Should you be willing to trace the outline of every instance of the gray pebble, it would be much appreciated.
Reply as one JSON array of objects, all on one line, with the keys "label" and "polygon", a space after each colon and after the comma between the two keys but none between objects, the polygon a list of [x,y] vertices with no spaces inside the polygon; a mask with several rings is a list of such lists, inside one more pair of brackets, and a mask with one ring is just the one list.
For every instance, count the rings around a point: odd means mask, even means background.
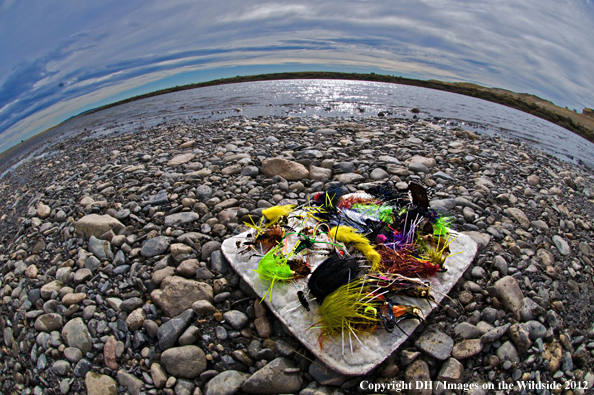
[{"label": "gray pebble", "polygon": [[257,360],[270,360],[274,358],[275,356],[274,352],[270,349],[269,348],[265,348],[257,352],[256,357]]},{"label": "gray pebble", "polygon": [[534,341],[537,339],[542,339],[545,337],[546,333],[546,328],[544,325],[537,321],[532,320],[525,323],[524,325],[528,331],[531,340]]},{"label": "gray pebble", "polygon": [[479,337],[480,333],[477,327],[468,323],[464,322],[459,324],[454,328],[454,332],[455,336],[464,339],[475,339]]},{"label": "gray pebble", "polygon": [[471,273],[472,277],[479,279],[481,279],[486,277],[486,272],[483,268],[479,266],[475,266],[472,270]]},{"label": "gray pebble", "polygon": [[60,382],[60,391],[62,395],[67,395],[70,390],[70,380],[68,379],[62,379]]},{"label": "gray pebble", "polygon": [[486,307],[482,312],[481,315],[481,319],[487,322],[492,324],[497,318],[498,314],[496,309],[490,307]]},{"label": "gray pebble", "polygon": [[509,361],[519,363],[520,361],[519,355],[517,350],[513,344],[509,341],[504,342],[497,350],[497,355],[501,361]]},{"label": "gray pebble", "polygon": [[228,334],[225,328],[221,326],[217,326],[215,329],[215,333],[217,338],[220,340],[226,340],[228,336]]},{"label": "gray pebble", "polygon": [[40,354],[37,360],[37,369],[41,371],[45,370],[45,369],[47,366],[47,359],[45,355],[46,354]]},{"label": "gray pebble", "polygon": [[224,319],[235,329],[238,330],[244,328],[247,324],[249,319],[245,314],[239,311],[235,310],[231,310],[223,314]]},{"label": "gray pebble", "polygon": [[438,360],[445,360],[450,356],[454,343],[452,339],[449,336],[435,328],[432,328],[425,330],[415,343],[415,346],[421,351]]},{"label": "gray pebble", "polygon": [[71,362],[76,363],[80,361],[83,357],[82,351],[79,349],[75,347],[67,347],[64,351],[64,355],[67,360]]},{"label": "gray pebble", "polygon": [[169,248],[170,241],[168,237],[163,236],[159,236],[148,240],[143,244],[141,251],[142,256],[146,257],[150,257],[162,254]]},{"label": "gray pebble", "polygon": [[71,368],[70,364],[66,361],[62,360],[57,360],[59,361],[55,361],[52,365],[52,369],[54,373],[60,376],[64,376],[68,374],[71,370]]},{"label": "gray pebble", "polygon": [[508,273],[508,266],[507,262],[503,257],[498,255],[494,258],[493,262],[493,266],[502,276],[506,276]]},{"label": "gray pebble", "polygon": [[429,173],[429,169],[424,164],[418,163],[411,163],[408,165],[408,169],[413,172],[418,173],[425,173],[425,174]]}]

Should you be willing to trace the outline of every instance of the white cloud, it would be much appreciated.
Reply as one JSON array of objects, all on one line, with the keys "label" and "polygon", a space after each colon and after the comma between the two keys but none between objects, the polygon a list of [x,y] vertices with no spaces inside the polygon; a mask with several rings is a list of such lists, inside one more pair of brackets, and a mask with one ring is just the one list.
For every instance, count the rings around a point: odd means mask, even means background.
[{"label": "white cloud", "polygon": [[222,23],[254,21],[268,19],[276,19],[286,17],[309,17],[313,16],[309,8],[302,4],[289,4],[285,5],[273,3],[270,4],[258,5],[254,8],[225,15],[218,20]]}]

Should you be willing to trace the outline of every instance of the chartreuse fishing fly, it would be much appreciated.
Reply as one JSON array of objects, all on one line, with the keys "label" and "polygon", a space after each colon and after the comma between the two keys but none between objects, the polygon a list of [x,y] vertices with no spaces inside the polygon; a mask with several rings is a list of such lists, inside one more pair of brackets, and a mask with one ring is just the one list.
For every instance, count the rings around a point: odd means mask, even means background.
[{"label": "chartreuse fishing fly", "polygon": [[245,225],[255,231],[254,237],[256,238],[258,236],[263,232],[265,228],[264,221],[264,217],[261,217],[259,222],[258,223],[254,222],[253,217],[249,216],[250,222],[244,222]]},{"label": "chartreuse fishing fly", "polygon": [[449,217],[438,217],[432,225],[433,225],[433,234],[434,236],[443,237],[448,235],[450,231],[450,226],[452,219]]},{"label": "chartreuse fishing fly", "polygon": [[254,271],[258,273],[259,277],[263,282],[270,283],[270,285],[263,297],[261,301],[263,301],[268,294],[270,302],[272,290],[276,281],[291,281],[295,276],[288,263],[289,256],[283,254],[281,250],[283,245],[278,245],[270,250],[267,254],[262,257],[258,265],[258,268]]},{"label": "chartreuse fishing fly", "polygon": [[342,226],[331,228],[328,234],[328,237],[346,244],[350,244],[355,248],[364,254],[371,263],[371,271],[379,271],[380,267],[381,257],[377,251],[372,247],[368,239],[362,234],[355,229],[347,226]]},{"label": "chartreuse fishing fly", "polygon": [[352,205],[351,208],[362,214],[372,217],[384,222],[392,222],[394,218],[393,212],[395,211],[393,206],[385,205],[374,203],[358,203]]},{"label": "chartreuse fishing fly", "polygon": [[421,259],[428,261],[440,267],[440,271],[446,271],[445,264],[446,258],[462,253],[462,251],[450,255],[449,245],[457,238],[455,237],[451,239],[449,236],[443,237],[436,236],[438,237],[419,237],[417,241],[420,247],[423,252],[420,256]]},{"label": "chartreuse fishing fly", "polygon": [[342,334],[343,355],[344,355],[344,347],[345,333],[349,338],[352,353],[352,334],[364,348],[357,334],[367,332],[372,332],[376,327],[380,320],[378,316],[378,310],[383,303],[372,293],[375,289],[370,283],[365,282],[365,278],[357,278],[352,281],[340,287],[330,294],[326,296],[318,311],[322,319],[313,326],[322,330],[318,341],[321,348],[325,338],[334,336],[338,334]]},{"label": "chartreuse fishing fly", "polygon": [[325,221],[319,217],[320,215],[328,212],[323,207],[315,206],[311,206],[311,202],[308,197],[308,204],[302,208],[303,212],[301,215],[302,221],[301,226],[302,228],[308,219],[312,219],[318,223]]}]

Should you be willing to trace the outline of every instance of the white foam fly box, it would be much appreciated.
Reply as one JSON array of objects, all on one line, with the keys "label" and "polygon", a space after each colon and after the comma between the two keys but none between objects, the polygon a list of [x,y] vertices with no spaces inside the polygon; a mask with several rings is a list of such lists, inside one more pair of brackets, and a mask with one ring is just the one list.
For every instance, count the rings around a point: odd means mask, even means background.
[{"label": "white foam fly box", "polygon": [[[264,301],[273,314],[289,329],[298,340],[331,369],[346,375],[363,375],[375,368],[396,350],[408,338],[404,332],[410,335],[419,324],[419,320],[411,319],[400,322],[399,326],[402,331],[397,328],[390,334],[380,325],[371,333],[358,334],[358,339],[346,333],[325,340],[321,346],[319,340],[321,329],[317,328],[321,318],[318,313],[318,306],[315,300],[309,302],[310,312],[306,311],[299,302],[295,285],[291,282],[282,282],[276,281],[270,296],[267,295]],[[465,234],[450,232],[450,239],[455,238],[450,245],[450,255],[445,262],[446,272],[441,272],[428,280],[433,290],[433,295],[436,302],[440,303],[458,281],[470,265],[477,252],[477,243]],[[253,231],[248,231],[223,241],[222,252],[233,268],[261,299],[271,284],[261,281],[256,271],[261,256],[253,252],[239,253],[246,248],[236,242],[244,242]],[[398,297],[405,304],[417,304],[427,317],[437,305],[420,299],[404,297]],[[318,254],[308,261],[313,271],[327,257],[322,254]],[[295,280],[296,285],[307,294],[308,277]],[[289,225],[295,227],[312,225],[316,222],[300,223],[297,219],[290,221]],[[325,234],[318,236],[318,241],[330,241]]]}]

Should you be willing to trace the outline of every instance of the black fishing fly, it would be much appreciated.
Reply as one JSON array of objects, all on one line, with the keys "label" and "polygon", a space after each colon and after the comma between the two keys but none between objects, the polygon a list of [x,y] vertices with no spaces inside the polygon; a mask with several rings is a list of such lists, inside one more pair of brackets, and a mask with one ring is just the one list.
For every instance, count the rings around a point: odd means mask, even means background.
[{"label": "black fishing fly", "polygon": [[313,272],[308,282],[308,287],[318,303],[321,305],[325,297],[340,287],[356,277],[359,271],[359,264],[355,258],[344,258],[335,253],[333,253],[318,266]]}]

